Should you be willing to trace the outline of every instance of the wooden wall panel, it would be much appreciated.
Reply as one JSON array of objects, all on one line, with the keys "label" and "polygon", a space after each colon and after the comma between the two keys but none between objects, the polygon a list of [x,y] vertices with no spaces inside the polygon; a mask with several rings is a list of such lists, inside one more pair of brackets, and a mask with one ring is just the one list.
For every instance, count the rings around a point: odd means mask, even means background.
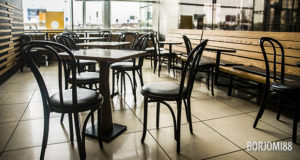
[{"label": "wooden wall panel", "polygon": [[[264,60],[261,51],[259,44],[259,39],[262,37],[271,37],[276,39],[281,42],[285,50],[286,73],[292,74],[300,76],[300,68],[295,66],[300,62],[300,33],[290,32],[271,32],[249,31],[235,31],[213,30],[205,30],[202,39],[208,39],[209,41],[207,47],[216,47],[228,49],[233,49],[237,51],[236,53],[223,53],[220,60],[232,61],[230,62],[241,63],[247,65],[252,65],[261,68],[265,68]],[[166,40],[181,42],[183,42],[182,34],[187,35],[190,39],[193,47],[200,43],[200,38],[202,34],[202,30],[175,29],[176,30],[170,30],[166,36]],[[273,53],[271,45],[267,45],[266,49],[268,56],[269,62],[273,61]],[[185,44],[173,46],[173,50],[186,53]],[[215,54],[211,52],[206,52],[202,55],[210,57],[215,57]],[[277,54],[277,62],[280,67],[280,60],[281,56]],[[168,46],[164,47],[168,49]]]},{"label": "wooden wall panel", "polygon": [[0,27],[1,25],[0,34],[0,41],[1,39],[0,48],[0,80],[3,80],[2,76],[4,76],[4,74],[8,72],[18,64],[21,58],[20,50],[21,48],[21,37],[24,33],[23,19],[22,2],[19,0],[0,0],[0,14],[1,12],[0,19],[1,20]]}]

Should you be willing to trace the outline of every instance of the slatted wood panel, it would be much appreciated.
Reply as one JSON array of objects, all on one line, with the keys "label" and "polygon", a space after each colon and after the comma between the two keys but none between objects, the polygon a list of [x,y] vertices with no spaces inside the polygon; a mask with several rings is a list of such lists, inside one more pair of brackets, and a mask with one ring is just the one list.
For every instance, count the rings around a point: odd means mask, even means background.
[{"label": "slatted wood panel", "polygon": [[[285,53],[286,73],[300,76],[300,68],[296,66],[296,62],[300,62],[300,33],[290,32],[271,32],[249,31],[234,31],[212,30],[205,30],[203,35],[203,39],[208,39],[209,41],[207,47],[216,47],[228,49],[233,49],[237,51],[236,53],[223,53],[221,56],[221,60],[224,60],[236,63],[240,63],[246,65],[250,65],[255,66],[261,68],[265,68],[263,57],[259,43],[259,39],[262,37],[271,37],[276,39],[281,42],[285,49]],[[183,42],[182,35],[184,34],[188,36],[191,40],[193,47],[199,44],[201,35],[202,35],[202,30],[190,30],[178,29],[176,30],[170,30],[166,37],[167,40]],[[185,53],[186,51],[184,44],[180,45],[173,46],[173,51],[179,51]],[[273,61],[272,52],[271,46],[267,46],[266,50],[268,54],[269,61]],[[215,57],[215,53],[211,52],[206,52],[202,55],[209,57]],[[278,54],[277,59],[278,70],[280,67],[280,60],[281,56]]]},{"label": "slatted wood panel", "polygon": [[20,52],[21,46],[21,37],[24,33],[23,13],[22,9],[9,3],[0,3],[1,8],[0,9],[1,16],[0,17],[1,22],[0,25],[3,29],[0,30],[0,41],[1,39],[0,48],[0,76],[4,74],[10,70],[12,68],[19,63],[19,61],[21,58]]}]

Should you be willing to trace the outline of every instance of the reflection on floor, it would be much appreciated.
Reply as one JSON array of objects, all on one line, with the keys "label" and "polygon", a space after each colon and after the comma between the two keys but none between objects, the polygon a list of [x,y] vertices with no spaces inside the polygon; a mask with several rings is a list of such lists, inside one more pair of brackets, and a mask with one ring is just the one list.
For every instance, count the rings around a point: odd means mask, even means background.
[{"label": "reflection on floor", "polygon": [[[215,96],[211,96],[204,83],[197,81],[194,88],[192,98],[192,118],[194,130],[194,135],[190,134],[187,123],[184,108],[182,115],[182,127],[181,154],[176,154],[176,144],[174,138],[171,115],[166,108],[161,107],[160,122],[160,129],[156,129],[155,124],[155,104],[149,104],[148,129],[145,143],[142,145],[140,141],[143,124],[143,99],[138,87],[137,103],[135,105],[131,92],[129,83],[127,82],[126,94],[121,96],[117,96],[112,99],[113,119],[114,122],[126,125],[128,130],[110,143],[104,143],[104,150],[100,150],[95,139],[87,138],[86,143],[87,159],[152,159],[156,160],[167,159],[244,159],[300,159],[300,145],[293,145],[293,150],[289,152],[283,151],[276,152],[270,151],[249,151],[245,149],[248,141],[261,141],[265,142],[270,141],[291,142],[292,122],[289,118],[282,116],[282,121],[276,121],[275,114],[271,111],[266,111],[262,119],[258,125],[258,129],[253,129],[252,126],[258,107],[255,103],[233,96],[229,98],[221,88],[215,88]],[[28,68],[23,72],[18,72],[12,77],[0,86],[0,149],[1,153],[0,160],[20,160],[39,159],[40,149],[42,140],[43,122],[43,113],[40,93],[36,82],[32,74]],[[50,134],[45,159],[79,159],[77,151],[76,143],[72,144],[69,140],[68,125],[67,117],[62,125],[59,121],[60,114],[52,114],[50,124]],[[160,78],[152,72],[149,61],[144,64],[144,84],[155,81],[178,81],[179,73],[176,78],[170,77],[174,74],[168,74],[167,69],[163,67]],[[57,89],[56,67],[53,65],[49,67],[41,67],[40,69],[44,77],[50,93],[54,93]],[[172,105],[175,110],[175,104]],[[81,115],[83,118],[86,114]]]}]

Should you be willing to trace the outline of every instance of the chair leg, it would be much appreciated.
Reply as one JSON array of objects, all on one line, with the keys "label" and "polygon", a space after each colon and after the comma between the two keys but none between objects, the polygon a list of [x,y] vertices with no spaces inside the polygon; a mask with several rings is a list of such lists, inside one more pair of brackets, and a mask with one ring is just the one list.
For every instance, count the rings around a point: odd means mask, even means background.
[{"label": "chair leg", "polygon": [[[134,98],[134,102],[136,102],[136,88],[137,84],[135,74],[135,69],[132,70],[133,81],[132,79],[133,83],[132,86]],[[129,78],[130,80],[130,77]]]},{"label": "chair leg", "polygon": [[293,126],[293,136],[292,140],[293,138],[293,143],[297,143],[297,128],[299,113],[299,109],[300,105],[299,107],[299,102],[297,102],[294,107],[294,111]]},{"label": "chair leg", "polygon": [[210,79],[210,73],[208,69],[207,71],[207,76],[206,81],[207,89],[209,90],[210,89],[209,85]]},{"label": "chair leg", "polygon": [[211,93],[213,97],[214,95],[214,70],[212,66],[211,71]]},{"label": "chair leg", "polygon": [[70,136],[70,140],[72,143],[74,139],[73,128],[73,124],[72,115],[70,112],[68,115],[69,123]]},{"label": "chair leg", "polygon": [[47,146],[49,131],[49,122],[50,116],[48,112],[47,114],[43,114],[45,115],[44,118],[44,125],[43,138],[42,145],[41,149],[40,160],[43,160],[45,155],[45,151]]},{"label": "chair leg", "polygon": [[79,153],[80,159],[85,159],[85,157],[82,145],[81,133],[80,133],[79,118],[78,113],[74,113],[74,119],[75,129],[77,141],[77,144]]},{"label": "chair leg", "polygon": [[142,69],[140,69],[138,73],[139,75],[141,86],[143,86],[144,85],[142,73]]},{"label": "chair leg", "polygon": [[64,113],[61,114],[60,122],[63,123],[64,117]]},{"label": "chair leg", "polygon": [[159,125],[160,113],[160,104],[161,103],[157,102],[156,115],[156,128],[159,129]]},{"label": "chair leg", "polygon": [[229,84],[228,87],[228,91],[227,95],[230,96],[232,95],[232,86],[233,80],[233,76],[234,75],[230,74]]},{"label": "chair leg", "polygon": [[148,105],[148,98],[146,97],[144,97],[144,115],[143,128],[143,132],[141,141],[143,144],[146,136],[147,126],[147,119]]},{"label": "chair leg", "polygon": [[187,102],[186,100],[183,100],[185,107],[186,111],[186,115],[188,123],[189,123],[190,133],[193,134],[193,129],[192,124],[191,113],[190,102],[190,98],[187,98]]},{"label": "chair leg", "polygon": [[177,143],[177,153],[180,153],[180,138],[181,122],[181,102],[182,104],[181,100],[178,100],[177,103],[177,133],[176,135],[177,139],[176,137]]},{"label": "chair leg", "polygon": [[283,100],[281,96],[279,96],[278,110],[276,118],[278,121],[280,119],[280,115],[282,111],[282,107],[283,103],[282,102]]},{"label": "chair leg", "polygon": [[269,96],[269,95],[268,91],[265,91],[261,105],[260,109],[256,117],[255,121],[253,125],[253,128],[256,128],[257,124],[259,120],[262,116],[266,106],[266,102]]}]

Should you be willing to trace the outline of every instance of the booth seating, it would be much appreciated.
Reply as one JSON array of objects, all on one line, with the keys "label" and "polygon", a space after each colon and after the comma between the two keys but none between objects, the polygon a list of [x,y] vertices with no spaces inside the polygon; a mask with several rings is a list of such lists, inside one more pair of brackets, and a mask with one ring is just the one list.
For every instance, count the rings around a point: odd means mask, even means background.
[{"label": "booth seating", "polygon": [[[266,79],[265,76],[265,61],[259,45],[259,39],[262,37],[271,37],[279,41],[283,45],[285,53],[285,70],[286,78],[291,79],[300,79],[300,67],[297,66],[300,60],[300,33],[292,32],[271,32],[249,31],[235,31],[213,30],[205,30],[203,33],[202,30],[179,29],[169,30],[169,31],[166,37],[167,40],[179,41],[183,41],[182,36],[183,34],[190,38],[193,47],[199,43],[201,37],[209,40],[207,47],[211,48],[215,47],[220,48],[236,50],[236,53],[222,53],[221,60],[219,68],[220,72],[227,73],[230,77],[230,81],[228,89],[228,94],[231,95],[232,84],[235,80],[244,79],[256,82],[260,84],[265,84]],[[272,55],[273,53],[272,46],[267,46],[266,50],[269,61],[272,63],[273,59]],[[184,45],[178,45],[173,47],[174,51],[185,53],[186,49]],[[205,51],[203,54],[203,58],[216,58],[216,53]],[[280,69],[280,55],[277,55],[277,69]],[[184,59],[184,55],[178,58]]]}]

